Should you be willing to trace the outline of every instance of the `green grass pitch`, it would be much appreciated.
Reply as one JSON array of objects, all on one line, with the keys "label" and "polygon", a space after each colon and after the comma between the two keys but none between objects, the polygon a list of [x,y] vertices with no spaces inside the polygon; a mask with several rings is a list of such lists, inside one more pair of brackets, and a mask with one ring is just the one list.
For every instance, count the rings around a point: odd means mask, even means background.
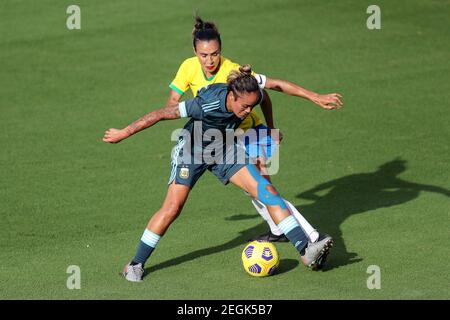
[{"label": "green grass pitch", "polygon": [[[449,299],[449,255],[450,172],[449,61],[450,44],[449,1],[376,1],[381,10],[381,30],[368,30],[366,9],[373,1],[281,1],[259,0],[242,2],[222,1],[87,1],[22,1],[2,0],[0,10],[0,299]],[[251,278],[242,270],[240,255],[249,237],[267,230],[246,196],[234,186],[223,187],[212,174],[206,174],[194,189],[182,213],[163,238],[147,265],[149,274],[141,284],[128,283],[117,274],[131,257],[149,218],[162,202],[170,169],[171,131],[184,125],[184,119],[162,123],[116,146],[100,142],[105,128],[121,127],[165,103],[169,90],[168,86],[181,62],[192,55],[191,33],[195,8],[205,18],[217,22],[222,35],[223,55],[237,62],[252,64],[256,71],[271,77],[287,79],[320,93],[341,92],[346,105],[339,111],[325,111],[306,101],[272,92],[275,122],[284,134],[280,172],[272,178],[279,192],[297,206],[310,222],[336,239],[326,271],[313,273],[300,265],[297,253],[290,244],[276,244],[282,260],[278,274],[264,279]],[[81,30],[66,29],[67,7],[74,3],[81,7]],[[69,290],[66,286],[70,264],[81,267],[81,289]],[[380,266],[381,289],[367,289],[370,265]]]}]

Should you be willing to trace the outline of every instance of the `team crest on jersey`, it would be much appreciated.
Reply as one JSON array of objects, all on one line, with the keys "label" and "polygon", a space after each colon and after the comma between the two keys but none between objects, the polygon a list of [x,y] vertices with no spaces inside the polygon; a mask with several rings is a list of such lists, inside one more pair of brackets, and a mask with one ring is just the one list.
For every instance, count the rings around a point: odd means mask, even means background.
[{"label": "team crest on jersey", "polygon": [[189,176],[189,168],[181,168],[180,171],[180,175],[179,173],[180,178],[185,179],[187,179]]}]

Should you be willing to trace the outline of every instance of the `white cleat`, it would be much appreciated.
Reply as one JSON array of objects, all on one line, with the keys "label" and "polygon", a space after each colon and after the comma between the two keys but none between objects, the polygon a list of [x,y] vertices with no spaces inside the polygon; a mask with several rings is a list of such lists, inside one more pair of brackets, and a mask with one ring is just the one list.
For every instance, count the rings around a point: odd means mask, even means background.
[{"label": "white cleat", "polygon": [[125,266],[125,267],[122,274],[125,278],[127,280],[133,282],[141,282],[143,281],[144,269],[142,264],[140,263],[135,265],[131,265],[130,263]]},{"label": "white cleat", "polygon": [[322,235],[318,240],[318,241],[313,243],[309,242],[305,250],[305,254],[302,256],[302,260],[305,265],[315,271],[323,268],[323,266],[331,248],[333,245],[333,240],[331,236],[327,235]]}]

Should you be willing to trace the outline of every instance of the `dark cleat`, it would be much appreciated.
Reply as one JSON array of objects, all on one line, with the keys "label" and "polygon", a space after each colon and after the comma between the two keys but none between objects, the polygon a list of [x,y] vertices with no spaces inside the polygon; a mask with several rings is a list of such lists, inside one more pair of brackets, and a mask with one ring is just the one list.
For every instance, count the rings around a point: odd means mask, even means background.
[{"label": "dark cleat", "polygon": [[284,234],[278,235],[273,234],[270,230],[269,232],[258,236],[251,239],[248,241],[258,241],[277,242],[289,242],[289,240]]}]

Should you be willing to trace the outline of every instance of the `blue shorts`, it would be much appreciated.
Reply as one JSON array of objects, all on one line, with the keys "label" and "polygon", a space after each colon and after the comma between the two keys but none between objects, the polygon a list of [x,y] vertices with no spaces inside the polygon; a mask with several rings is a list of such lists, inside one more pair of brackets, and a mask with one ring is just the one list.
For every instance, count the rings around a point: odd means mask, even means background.
[{"label": "blue shorts", "polygon": [[241,169],[249,164],[249,159],[242,145],[236,143],[226,148],[221,156],[223,161],[220,163],[206,163],[200,160],[196,164],[194,160],[195,156],[191,154],[189,158],[183,156],[183,148],[184,144],[183,139],[180,139],[172,151],[171,162],[171,173],[169,178],[168,185],[174,182],[177,184],[185,185],[192,189],[198,180],[206,170],[210,171],[225,185],[229,183],[229,179]]},{"label": "blue shorts", "polygon": [[256,158],[261,157],[266,160],[270,158],[278,147],[278,144],[274,141],[270,135],[270,129],[266,126],[261,124],[253,128],[248,129],[243,135],[239,137],[239,140],[245,144],[246,151],[250,158]]}]

